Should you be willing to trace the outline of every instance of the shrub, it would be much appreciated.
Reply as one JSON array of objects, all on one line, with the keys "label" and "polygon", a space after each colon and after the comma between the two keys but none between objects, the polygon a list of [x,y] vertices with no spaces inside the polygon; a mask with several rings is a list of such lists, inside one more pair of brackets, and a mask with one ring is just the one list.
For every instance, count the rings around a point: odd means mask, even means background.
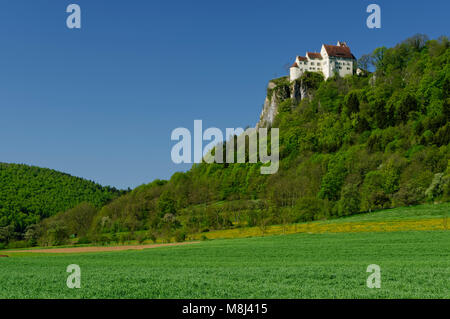
[{"label": "shrub", "polygon": [[290,112],[292,108],[292,104],[293,104],[292,100],[289,98],[279,104],[278,108],[278,112]]},{"label": "shrub", "polygon": [[28,242],[24,240],[19,240],[21,241],[13,241],[9,242],[7,246],[9,250],[10,249],[24,248],[29,246],[29,242]]},{"label": "shrub", "polygon": [[83,244],[90,244],[91,242],[91,240],[87,237],[83,237],[79,238],[79,239],[77,243],[78,244],[82,245]]},{"label": "shrub", "polygon": [[156,231],[155,233],[154,231],[149,231],[147,235],[150,240],[152,240],[153,243],[156,243],[157,239]]},{"label": "shrub", "polygon": [[256,210],[252,209],[246,214],[247,226],[252,227],[256,226],[258,221],[258,212]]},{"label": "shrub", "polygon": [[139,244],[143,244],[144,242],[147,238],[145,234],[140,234],[136,236],[136,238]]},{"label": "shrub", "polygon": [[123,244],[124,243],[128,240],[127,237],[127,235],[125,234],[120,234],[119,238],[119,242]]},{"label": "shrub", "polygon": [[319,193],[319,197],[323,199],[327,199],[337,201],[339,197],[341,190],[342,185],[347,174],[347,169],[345,165],[345,156],[342,154],[337,154],[332,158],[328,164],[328,168],[326,173],[322,180],[321,187]]},{"label": "shrub", "polygon": [[66,244],[69,238],[69,234],[68,229],[66,226],[62,226],[59,222],[52,222],[47,232],[47,236],[49,245],[54,245],[54,246]]},{"label": "shrub", "polygon": [[97,235],[93,237],[92,236],[92,241],[96,243],[97,244],[102,245],[106,245],[110,243],[110,240],[106,235],[102,234],[101,235]]},{"label": "shrub", "polygon": [[400,176],[399,189],[392,197],[392,202],[394,206],[414,205],[424,201],[425,199],[425,191],[429,186],[433,177],[433,173],[424,166],[423,161],[419,161],[415,160],[407,167],[403,171]]},{"label": "shrub", "polygon": [[182,230],[177,230],[175,233],[175,241],[178,242],[184,242],[186,239],[187,235],[186,231]]},{"label": "shrub", "polygon": [[361,209],[364,211],[370,211],[389,207],[390,202],[389,198],[385,192],[383,187],[385,182],[383,174],[379,171],[370,171],[366,176],[362,188],[362,192]]},{"label": "shrub", "polygon": [[298,200],[295,206],[295,208],[297,215],[297,221],[311,221],[317,218],[322,212],[322,204],[323,204],[321,200],[315,197],[303,197]]},{"label": "shrub", "polygon": [[347,116],[351,116],[352,113],[358,113],[359,111],[359,101],[357,93],[358,92],[352,91],[345,96],[344,101],[344,106],[343,111]]},{"label": "shrub", "polygon": [[341,198],[338,203],[338,215],[341,216],[351,215],[360,211],[360,207],[361,201],[360,193],[357,186],[353,184],[348,184],[343,187],[341,193]]},{"label": "shrub", "polygon": [[443,199],[446,201],[450,201],[450,176],[447,176],[447,181],[443,188]]},{"label": "shrub", "polygon": [[432,200],[436,199],[440,197],[444,194],[444,189],[449,183],[450,177],[448,176],[444,176],[444,173],[438,173],[436,174],[435,174],[432,181],[430,185],[425,192],[425,194],[428,200]]},{"label": "shrub", "polygon": [[439,129],[434,136],[435,142],[438,146],[444,145],[448,145],[450,142],[450,123],[447,123],[447,124]]},{"label": "shrub", "polygon": [[116,232],[113,232],[111,236],[111,241],[114,242],[118,242],[118,237]]},{"label": "shrub", "polygon": [[29,246],[33,246],[32,247],[37,245],[39,236],[41,232],[41,229],[39,225],[35,224],[31,225],[29,225],[26,229],[24,237],[25,239],[29,244]]}]

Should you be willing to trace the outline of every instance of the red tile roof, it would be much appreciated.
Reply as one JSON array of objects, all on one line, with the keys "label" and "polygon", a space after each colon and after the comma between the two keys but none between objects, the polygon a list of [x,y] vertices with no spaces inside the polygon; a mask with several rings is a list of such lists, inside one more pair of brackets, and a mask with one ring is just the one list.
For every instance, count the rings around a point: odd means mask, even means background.
[{"label": "red tile roof", "polygon": [[307,58],[302,56],[297,56],[298,60],[301,61],[307,61]]},{"label": "red tile roof", "polygon": [[336,57],[341,57],[346,58],[355,59],[355,58],[351,52],[349,47],[347,46],[340,46],[328,45],[324,45],[326,51],[329,56]]},{"label": "red tile roof", "polygon": [[322,59],[322,57],[320,53],[308,52],[307,53],[307,54],[310,58],[315,59]]},{"label": "red tile roof", "polygon": [[298,66],[296,62],[292,64],[294,65],[291,66],[291,69],[293,67],[297,67],[298,69]]}]

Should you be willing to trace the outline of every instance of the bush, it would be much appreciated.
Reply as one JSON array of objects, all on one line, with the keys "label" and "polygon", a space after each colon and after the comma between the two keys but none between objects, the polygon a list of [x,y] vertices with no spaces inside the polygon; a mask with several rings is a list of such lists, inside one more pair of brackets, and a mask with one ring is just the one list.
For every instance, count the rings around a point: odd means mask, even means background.
[{"label": "bush", "polygon": [[63,226],[61,222],[57,221],[55,221],[50,224],[45,237],[47,237],[49,245],[55,246],[62,245],[66,244],[68,242],[69,236],[68,228],[65,226]]},{"label": "bush", "polygon": [[279,104],[278,108],[278,112],[290,112],[292,108],[293,103],[291,99],[289,98]]},{"label": "bush", "polygon": [[444,178],[444,173],[439,173],[435,174],[432,181],[430,185],[425,192],[425,194],[428,200],[434,200],[441,197],[443,195],[445,186],[449,183],[449,179],[446,175]]},{"label": "bush", "polygon": [[443,199],[446,201],[450,201],[450,176],[448,176],[447,181],[448,182],[444,185],[443,190],[444,190],[443,193]]},{"label": "bush", "polygon": [[120,234],[119,238],[119,242],[123,244],[124,243],[127,241],[128,241],[128,237],[127,234]]},{"label": "bush", "polygon": [[175,233],[175,238],[176,242],[184,242],[186,240],[187,234],[184,230],[177,230]]},{"label": "bush", "polygon": [[136,238],[139,244],[143,244],[144,242],[147,238],[145,234],[140,234],[136,236]]},{"label": "bush", "polygon": [[153,243],[156,243],[157,239],[156,231],[155,233],[154,231],[149,231],[147,235],[150,240],[152,240]]},{"label": "bush", "polygon": [[83,237],[79,238],[79,239],[77,243],[78,244],[82,245],[83,244],[90,244],[91,242],[91,240],[87,237]]},{"label": "bush", "polygon": [[370,211],[389,207],[390,200],[384,190],[384,186],[385,180],[383,174],[379,171],[371,171],[366,175],[362,189],[362,194],[361,209],[364,211]]},{"label": "bush", "polygon": [[29,246],[29,242],[25,241],[26,240],[22,240],[20,241],[13,241],[9,242],[7,246],[9,250],[10,249],[25,248]]},{"label": "bush", "polygon": [[297,217],[297,221],[311,221],[317,218],[322,212],[322,202],[320,199],[313,197],[303,197],[298,200],[295,206]]},{"label": "bush", "polygon": [[444,145],[448,145],[450,142],[450,123],[447,123],[447,124],[439,129],[434,136],[435,142],[438,146]]},{"label": "bush", "polygon": [[343,113],[350,117],[352,113],[358,113],[359,111],[359,101],[357,93],[358,92],[352,91],[345,96],[344,101]]},{"label": "bush", "polygon": [[246,214],[247,226],[252,227],[256,226],[258,221],[258,213],[257,211],[252,209]]},{"label": "bush", "polygon": [[425,191],[430,184],[433,177],[433,173],[425,168],[422,163],[418,162],[414,162],[407,167],[402,173],[400,177],[399,189],[392,197],[392,202],[393,206],[402,206],[415,205],[420,203],[425,200]]},{"label": "bush", "polygon": [[97,244],[102,245],[106,245],[110,243],[110,240],[106,235],[102,234],[101,235],[97,235],[92,238],[92,241],[96,243]]},{"label": "bush", "polygon": [[342,154],[337,154],[329,161],[328,166],[327,172],[323,178],[321,184],[321,188],[319,192],[319,197],[323,199],[327,199],[335,201],[339,199],[340,194],[342,185],[347,174],[347,170],[345,164],[345,156]]},{"label": "bush", "polygon": [[353,184],[348,184],[343,187],[341,193],[341,198],[338,203],[338,215],[341,216],[351,215],[360,211],[360,207],[361,201],[360,193],[357,186]]}]

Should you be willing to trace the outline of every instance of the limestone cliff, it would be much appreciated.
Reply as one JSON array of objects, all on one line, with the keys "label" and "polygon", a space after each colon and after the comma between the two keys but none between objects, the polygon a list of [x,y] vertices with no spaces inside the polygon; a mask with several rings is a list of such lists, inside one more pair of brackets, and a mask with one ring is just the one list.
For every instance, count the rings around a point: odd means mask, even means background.
[{"label": "limestone cliff", "polygon": [[269,127],[272,125],[277,114],[280,103],[290,98],[293,106],[297,105],[300,101],[309,96],[306,85],[303,85],[303,80],[299,79],[290,83],[288,77],[283,77],[269,81],[267,88],[267,93],[259,121],[256,126],[256,128],[263,127]]}]

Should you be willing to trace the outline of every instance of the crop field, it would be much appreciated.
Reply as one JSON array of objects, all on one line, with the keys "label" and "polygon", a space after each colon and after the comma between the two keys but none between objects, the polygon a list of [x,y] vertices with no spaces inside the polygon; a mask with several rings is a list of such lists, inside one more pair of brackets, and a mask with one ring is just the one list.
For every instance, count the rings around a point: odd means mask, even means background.
[{"label": "crop field", "polygon": [[[197,244],[155,248],[146,250],[75,254],[38,254],[23,253],[0,259],[0,298],[450,298],[450,231],[436,230],[432,231],[372,232],[304,234],[206,241]],[[81,289],[69,289],[66,285],[67,276],[66,267],[71,264],[78,264],[81,269]],[[381,269],[381,288],[367,289],[366,281],[369,274],[366,270],[369,264],[378,264]]]}]

